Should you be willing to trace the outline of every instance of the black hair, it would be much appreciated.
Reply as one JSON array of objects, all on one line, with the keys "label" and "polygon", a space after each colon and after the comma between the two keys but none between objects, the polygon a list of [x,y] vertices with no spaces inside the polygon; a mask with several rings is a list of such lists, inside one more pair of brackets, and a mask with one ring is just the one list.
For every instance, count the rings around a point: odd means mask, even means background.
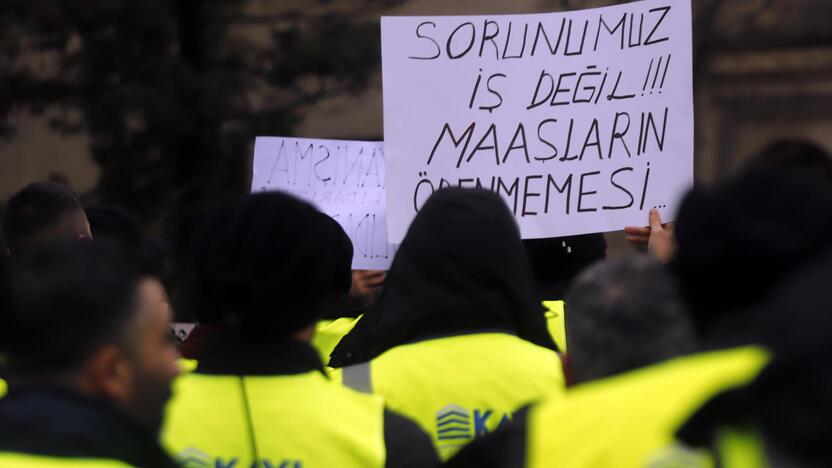
[{"label": "black hair", "polygon": [[[816,174],[752,168],[713,187],[695,189],[686,196],[681,205],[676,226],[677,253],[671,263],[671,268],[678,278],[683,297],[690,309],[697,331],[703,336],[725,331],[735,340],[742,333],[751,334],[742,340],[757,340],[755,319],[744,316],[766,300],[771,290],[790,273],[809,261],[832,244],[832,191],[824,180]],[[741,323],[727,324],[738,319]]]},{"label": "black hair", "polygon": [[827,182],[832,183],[832,157],[825,149],[814,143],[803,140],[780,140],[769,144],[751,158],[746,164],[747,169],[763,169],[792,172],[802,172],[813,173],[824,178]]},{"label": "black hair", "polygon": [[349,293],[352,282],[352,263],[354,250],[352,242],[339,223],[329,216],[323,213],[318,213],[321,220],[321,227],[328,237],[326,241],[328,245],[327,249],[331,254],[333,262],[333,266],[329,273],[330,281],[330,285],[327,289],[327,293],[337,297],[345,296]]},{"label": "black hair", "polygon": [[61,242],[26,252],[7,259],[4,266],[3,297],[4,320],[7,331],[4,335],[10,371],[15,376],[34,378],[50,378],[78,370],[91,355],[104,344],[121,340],[123,330],[135,311],[137,285],[140,278],[128,256],[116,245],[98,242]]},{"label": "black hair", "polygon": [[694,351],[695,335],[688,313],[684,307],[672,276],[657,259],[647,256],[633,256],[604,262],[590,268],[576,279],[568,296],[565,316],[569,361],[575,380],[581,382],[596,379],[631,370]]},{"label": "black hair", "polygon": [[105,204],[90,207],[85,210],[93,237],[97,240],[108,240],[120,243],[130,252],[146,274],[158,277],[163,276],[165,259],[170,250],[170,244],[160,239],[145,236],[139,223],[134,216],[122,206]]},{"label": "black hair", "polygon": [[33,182],[12,196],[5,207],[2,220],[3,234],[8,247],[13,252],[19,251],[31,238],[56,229],[64,216],[69,213],[82,210],[81,204],[76,194],[66,186],[50,182]]},{"label": "black hair", "polygon": [[251,342],[278,339],[292,334],[315,322],[320,317],[327,295],[334,287],[335,269],[348,269],[348,263],[334,261],[331,249],[332,221],[318,212],[310,205],[287,194],[270,192],[247,195],[211,212],[196,229],[191,249],[195,313],[200,323],[219,326],[233,338],[240,338]]}]

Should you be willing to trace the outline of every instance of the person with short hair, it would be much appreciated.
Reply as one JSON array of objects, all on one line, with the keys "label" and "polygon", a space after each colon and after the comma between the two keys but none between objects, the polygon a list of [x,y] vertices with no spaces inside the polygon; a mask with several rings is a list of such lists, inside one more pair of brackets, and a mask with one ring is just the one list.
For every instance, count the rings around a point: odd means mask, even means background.
[{"label": "person with short hair", "polygon": [[33,182],[13,195],[8,202],[3,212],[2,227],[8,253],[14,254],[23,250],[48,244],[57,241],[92,239],[90,226],[82,206],[75,193],[66,186],[50,182]]},{"label": "person with short hair", "polygon": [[310,344],[318,321],[329,305],[350,287],[350,262],[341,255],[332,256],[332,221],[308,204],[284,193],[258,193],[243,197],[213,211],[196,230],[191,254],[196,311],[200,323],[219,327],[201,349],[195,372],[178,378],[162,436],[167,447],[181,462],[218,466],[230,463],[247,466],[429,467],[439,463],[428,438],[414,423],[386,409],[382,398],[355,392],[329,381],[319,354]]},{"label": "person with short hair", "polygon": [[574,387],[563,401],[546,402],[530,409],[526,418],[498,437],[503,441],[489,440],[465,452],[449,467],[488,466],[564,467],[702,466],[702,453],[677,444],[676,431],[714,396],[752,384],[769,364],[772,355],[783,348],[782,335],[794,336],[802,327],[799,319],[771,321],[771,316],[761,313],[772,301],[774,292],[797,272],[832,248],[832,194],[826,181],[814,174],[784,172],[753,168],[716,186],[694,189],[683,200],[676,228],[677,250],[668,267],[678,281],[681,297],[689,312],[698,343],[695,352]]},{"label": "person with short hair", "polygon": [[664,265],[652,257],[640,255],[603,262],[588,269],[575,280],[568,296],[571,313],[565,317],[570,345],[566,358],[571,385],[612,376],[692,352],[696,347],[696,339],[689,315],[681,300],[676,284]]},{"label": "person with short hair", "polygon": [[15,255],[4,269],[3,305],[5,324],[11,332],[6,335],[10,378],[8,395],[0,401],[0,466],[15,466],[176,466],[157,442],[172,379],[178,374],[176,349],[167,337],[171,314],[163,304],[165,292],[158,280],[142,274],[127,254],[108,243],[59,243]]}]

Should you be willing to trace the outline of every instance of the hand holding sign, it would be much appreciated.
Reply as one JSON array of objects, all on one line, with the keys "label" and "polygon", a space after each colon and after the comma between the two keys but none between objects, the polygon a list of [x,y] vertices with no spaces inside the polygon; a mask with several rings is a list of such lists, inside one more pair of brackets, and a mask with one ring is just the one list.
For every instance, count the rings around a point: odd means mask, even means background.
[{"label": "hand holding sign", "polygon": [[693,126],[690,1],[649,0],[599,9],[562,13],[484,17],[382,17],[385,141],[389,178],[388,200],[390,237],[394,242],[402,239],[412,218],[434,190],[447,186],[484,187],[501,194],[515,214],[525,238],[551,237],[621,229],[644,218],[644,212],[654,207],[670,218],[676,203],[692,182]]}]

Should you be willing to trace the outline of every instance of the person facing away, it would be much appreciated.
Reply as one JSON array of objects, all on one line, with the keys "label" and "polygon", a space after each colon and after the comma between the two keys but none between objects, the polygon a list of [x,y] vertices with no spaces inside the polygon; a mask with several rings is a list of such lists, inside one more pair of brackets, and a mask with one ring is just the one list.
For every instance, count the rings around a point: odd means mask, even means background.
[{"label": "person facing away", "polygon": [[6,338],[9,350],[8,361],[11,375],[8,395],[0,401],[0,466],[102,466],[176,466],[158,443],[158,434],[172,379],[178,372],[175,347],[167,338],[171,312],[161,304],[165,293],[159,281],[142,273],[125,253],[116,247],[100,243],[59,243],[16,255],[9,260],[4,270],[3,304],[5,324],[11,331]]},{"label": "person facing away", "polygon": [[[678,246],[669,268],[678,282],[681,297],[688,309],[699,346],[694,353],[579,386],[570,392],[565,402],[545,403],[530,410],[526,423],[514,431],[526,437],[522,457],[503,460],[491,466],[563,467],[676,466],[680,459],[699,467],[699,454],[676,445],[675,432],[714,395],[749,384],[770,361],[769,349],[777,350],[776,329],[768,325],[759,309],[770,301],[772,292],[789,276],[832,245],[832,196],[825,181],[805,175],[752,169],[711,188],[695,188],[682,203],[676,229]],[[465,454],[455,466],[467,466],[463,462],[477,459],[476,454]]]},{"label": "person facing away", "polygon": [[171,252],[171,245],[164,240],[146,235],[141,225],[134,215],[121,205],[100,204],[86,208],[85,211],[92,234],[96,240],[104,239],[120,243],[133,252],[146,265],[145,270],[157,272],[156,276],[163,277],[166,273],[165,268],[166,258]]},{"label": "person facing away", "polygon": [[720,466],[727,468],[757,467],[780,468],[809,468],[829,466],[829,446],[832,441],[832,374],[829,367],[832,360],[832,299],[828,292],[829,280],[832,276],[832,250],[828,250],[809,265],[802,267],[779,286],[761,312],[761,318],[765,321],[774,355],[771,363],[749,385],[728,390],[716,396],[698,410],[677,432],[678,439],[687,446],[710,451],[714,459],[699,465],[703,467]]},{"label": "person facing away", "polygon": [[546,396],[561,394],[564,384],[561,364],[554,342],[548,333],[529,264],[514,219],[500,196],[484,190],[455,188],[437,191],[425,204],[412,223],[394,259],[378,302],[332,352],[330,366],[341,367],[344,385],[384,396],[389,406],[416,420],[431,436],[441,456],[445,459],[466,443],[507,423],[516,409]]},{"label": "person facing away", "polygon": [[195,372],[180,377],[175,384],[174,397],[168,407],[162,441],[180,462],[214,466],[355,467],[403,467],[432,466],[439,463],[427,436],[412,422],[385,409],[383,399],[355,392],[327,380],[319,353],[310,344],[316,324],[331,298],[333,278],[342,277],[349,282],[349,262],[338,262],[330,253],[330,221],[308,204],[283,193],[260,193],[245,196],[213,211],[198,228],[192,246],[195,303],[199,322],[220,328],[202,348]]},{"label": "person facing away", "polygon": [[80,202],[74,192],[66,186],[50,182],[35,182],[28,185],[10,198],[3,212],[2,227],[8,254],[14,254],[24,250],[48,244],[57,241],[91,239],[92,235],[89,223]]},{"label": "person facing away", "polygon": [[663,361],[692,352],[696,346],[696,339],[688,312],[681,301],[676,283],[662,264],[654,258],[645,254],[602,262],[588,269],[575,280],[568,296],[575,312],[566,316],[566,327],[569,332],[570,349],[565,357],[570,386],[601,379]]},{"label": "person facing away", "polygon": [[[570,385],[578,385],[568,392],[565,402],[552,401],[551,407],[569,403],[572,392],[579,391],[582,385],[619,375],[691,352],[695,347],[695,338],[690,319],[681,302],[676,285],[666,268],[656,259],[646,256],[633,256],[603,262],[590,268],[575,279],[567,297],[571,312],[566,317],[569,345],[566,361]],[[529,434],[531,430],[530,418],[539,418],[540,409],[551,405],[546,404],[519,412],[511,426],[469,446],[450,462],[449,467],[489,466],[527,466]],[[558,422],[567,427],[581,420],[574,420],[585,415],[568,413],[571,418]],[[598,418],[604,418],[600,409],[589,409],[596,411]],[[599,422],[599,436],[604,433]],[[556,444],[568,444],[567,440]]]}]

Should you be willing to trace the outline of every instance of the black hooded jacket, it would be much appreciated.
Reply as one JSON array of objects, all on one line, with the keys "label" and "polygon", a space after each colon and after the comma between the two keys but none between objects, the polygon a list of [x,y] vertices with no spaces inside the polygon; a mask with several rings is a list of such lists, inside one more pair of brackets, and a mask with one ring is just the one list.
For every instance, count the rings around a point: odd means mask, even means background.
[{"label": "black hooded jacket", "polygon": [[827,466],[829,459],[829,445],[832,440],[832,374],[828,371],[832,357],[832,299],[827,290],[832,273],[832,249],[809,266],[790,276],[783,286],[776,289],[771,300],[757,311],[758,319],[764,325],[762,334],[767,345],[773,352],[774,358],[764,371],[749,385],[723,393],[704,405],[679,431],[679,438],[689,446],[702,447],[712,446],[720,429],[753,427],[762,434],[771,466]]},{"label": "black hooded jacket", "polygon": [[396,346],[428,338],[489,331],[501,331],[512,334],[538,345],[554,350],[556,346],[548,333],[541,304],[537,301],[535,283],[517,225],[505,204],[498,195],[485,190],[452,188],[436,192],[426,203],[414,220],[394,259],[379,301],[338,345],[331,356],[330,366],[341,367],[368,361]]}]

